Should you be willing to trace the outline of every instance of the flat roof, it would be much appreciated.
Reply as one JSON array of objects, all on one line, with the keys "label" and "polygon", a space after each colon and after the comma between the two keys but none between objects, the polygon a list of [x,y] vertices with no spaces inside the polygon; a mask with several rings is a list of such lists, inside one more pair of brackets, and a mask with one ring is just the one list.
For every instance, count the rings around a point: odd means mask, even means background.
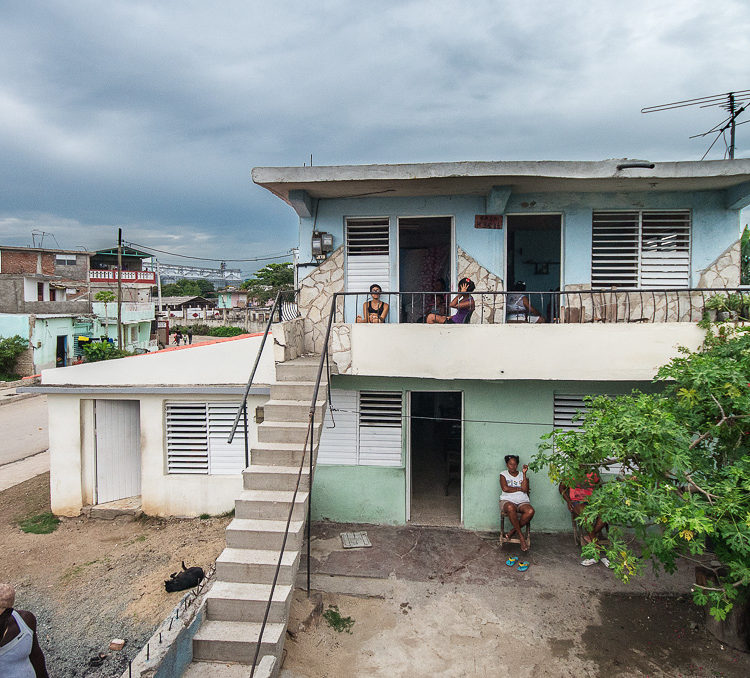
[{"label": "flat roof", "polygon": [[511,187],[513,193],[572,191],[579,192],[668,191],[722,190],[750,181],[750,159],[671,162],[657,162],[629,159],[610,159],[601,161],[537,161],[459,162],[286,167],[255,167],[252,172],[252,180],[290,204],[289,191],[306,191],[311,198],[347,198],[371,196],[418,196],[456,194],[486,195],[496,186]]}]

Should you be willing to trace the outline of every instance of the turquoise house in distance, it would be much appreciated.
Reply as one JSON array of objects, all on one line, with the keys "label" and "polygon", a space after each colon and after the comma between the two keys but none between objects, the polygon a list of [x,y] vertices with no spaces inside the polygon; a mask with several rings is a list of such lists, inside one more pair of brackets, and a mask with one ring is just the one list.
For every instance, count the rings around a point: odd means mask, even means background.
[{"label": "turquoise house in distance", "polygon": [[[699,347],[704,333],[696,326],[711,295],[740,288],[740,211],[750,204],[750,160],[654,163],[624,159],[595,162],[471,162],[323,167],[254,168],[253,180],[285,201],[299,215],[299,318],[290,322],[304,352],[321,353],[330,313],[334,313],[329,349],[335,373],[331,381],[333,409],[327,413],[314,480],[312,502],[314,518],[364,523],[457,525],[479,530],[499,530],[499,476],[505,454],[518,454],[523,464],[536,452],[541,436],[556,427],[574,428],[573,416],[584,409],[586,395],[627,393],[634,388],[648,389],[658,367],[676,355],[678,346]],[[530,476],[535,530],[569,530],[571,520],[556,490],[545,475]],[[446,306],[461,277],[472,278],[476,307],[467,324],[430,325],[423,322],[430,312],[447,313]],[[356,323],[372,282],[381,285],[390,308],[385,324]]]}]

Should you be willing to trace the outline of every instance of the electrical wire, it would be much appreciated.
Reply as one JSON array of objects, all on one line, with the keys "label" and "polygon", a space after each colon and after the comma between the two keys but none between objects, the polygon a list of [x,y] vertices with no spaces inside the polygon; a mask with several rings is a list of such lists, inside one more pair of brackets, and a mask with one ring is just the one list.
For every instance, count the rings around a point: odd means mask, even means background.
[{"label": "electrical wire", "polygon": [[218,262],[253,262],[266,260],[287,258],[292,252],[291,248],[283,253],[279,254],[270,254],[252,258],[236,259],[200,257],[176,253],[128,241],[126,245],[148,251],[157,252],[171,256],[195,260]]},{"label": "electrical wire", "polygon": [[[414,415],[402,415],[406,418],[411,419],[438,421],[466,423],[508,424],[515,425],[554,426],[554,423],[544,422],[505,421],[503,420],[483,420],[460,418],[438,417],[433,417]],[[330,412],[339,412],[361,414],[361,410],[329,407]]]}]

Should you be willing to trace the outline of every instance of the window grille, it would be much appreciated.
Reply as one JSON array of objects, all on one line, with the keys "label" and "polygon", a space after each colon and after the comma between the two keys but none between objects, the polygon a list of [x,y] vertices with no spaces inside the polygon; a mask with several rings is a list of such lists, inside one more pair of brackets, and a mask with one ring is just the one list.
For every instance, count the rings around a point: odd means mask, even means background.
[{"label": "window grille", "polygon": [[235,438],[231,444],[226,442],[235,415],[240,403],[227,401],[203,402],[175,402],[166,402],[167,460],[168,473],[207,474],[238,474],[245,468],[245,421],[241,416]]},{"label": "window grille", "polygon": [[593,213],[592,236],[592,287],[596,289],[615,287],[623,289],[636,288],[654,289],[675,287],[684,288],[689,286],[691,225],[689,211],[635,211],[611,212],[601,211]]}]

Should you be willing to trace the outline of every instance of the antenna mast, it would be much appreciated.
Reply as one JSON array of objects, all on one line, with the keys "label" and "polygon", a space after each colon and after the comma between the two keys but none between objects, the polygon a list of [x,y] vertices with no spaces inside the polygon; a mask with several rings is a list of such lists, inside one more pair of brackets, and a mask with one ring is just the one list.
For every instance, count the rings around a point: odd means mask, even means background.
[{"label": "antenna mast", "polygon": [[690,136],[691,139],[716,133],[717,135],[701,159],[704,159],[718,139],[725,135],[726,130],[730,129],[730,141],[727,147],[727,152],[729,159],[734,159],[735,153],[735,132],[736,126],[750,121],[736,122],[739,115],[745,111],[750,101],[750,89],[738,91],[658,105],[641,109],[641,113],[650,113],[697,105],[701,108],[720,107],[728,111],[729,116],[706,132]]}]

